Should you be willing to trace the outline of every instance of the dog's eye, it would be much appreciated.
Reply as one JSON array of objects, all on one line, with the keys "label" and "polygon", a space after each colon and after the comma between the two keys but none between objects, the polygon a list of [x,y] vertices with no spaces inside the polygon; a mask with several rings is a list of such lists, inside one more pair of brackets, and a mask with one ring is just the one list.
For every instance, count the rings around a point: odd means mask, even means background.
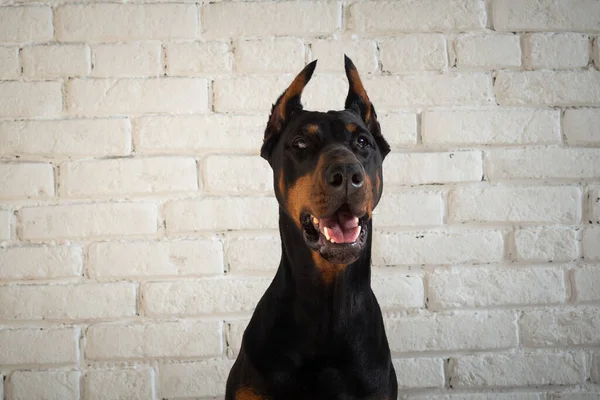
[{"label": "dog's eye", "polygon": [[292,141],[292,145],[294,148],[301,149],[306,149],[308,146],[308,142],[302,137],[297,137]]},{"label": "dog's eye", "polygon": [[358,147],[364,148],[370,144],[367,138],[363,135],[362,135],[357,138],[357,143]]}]

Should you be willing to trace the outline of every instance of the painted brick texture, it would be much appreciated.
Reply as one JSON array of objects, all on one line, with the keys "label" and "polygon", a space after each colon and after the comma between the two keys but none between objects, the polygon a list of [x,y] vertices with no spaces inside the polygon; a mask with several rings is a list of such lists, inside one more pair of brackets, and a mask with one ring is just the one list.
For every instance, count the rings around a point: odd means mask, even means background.
[{"label": "painted brick texture", "polygon": [[112,399],[167,400],[220,398],[251,313],[275,273],[281,253],[272,170],[259,154],[270,106],[306,62],[320,60],[303,98],[306,108],[323,111],[342,108],[347,89],[342,54],[348,54],[357,66],[392,150],[384,162],[384,194],[374,214],[372,287],[382,308],[402,400],[547,400],[600,398],[600,45],[600,2],[593,0],[373,0],[149,1],[0,0],[0,400],[38,399],[93,400]]}]

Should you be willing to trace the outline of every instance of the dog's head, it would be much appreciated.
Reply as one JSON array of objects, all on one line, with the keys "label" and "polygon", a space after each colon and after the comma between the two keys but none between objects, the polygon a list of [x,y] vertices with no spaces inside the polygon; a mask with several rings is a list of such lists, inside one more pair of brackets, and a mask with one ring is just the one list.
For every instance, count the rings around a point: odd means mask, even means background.
[{"label": "dog's head", "polygon": [[368,97],[355,67],[349,58],[345,56],[345,68],[350,87],[343,111],[314,112],[303,110],[301,103],[302,91],[311,78],[316,66],[316,60],[309,64],[301,71],[273,106],[265,132],[261,156],[268,160],[274,171],[275,193],[279,203],[301,232],[307,245],[314,252],[313,259],[320,257],[328,262],[336,264],[349,264],[358,258],[365,246],[369,232],[372,213],[382,195],[382,161],[391,148],[382,135],[375,110]]}]

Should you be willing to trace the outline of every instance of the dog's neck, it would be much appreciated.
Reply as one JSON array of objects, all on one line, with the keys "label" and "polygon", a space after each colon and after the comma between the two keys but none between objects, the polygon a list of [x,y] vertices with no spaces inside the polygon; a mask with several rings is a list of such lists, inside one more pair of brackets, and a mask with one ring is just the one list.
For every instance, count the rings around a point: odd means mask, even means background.
[{"label": "dog's neck", "polygon": [[[335,268],[320,258],[321,256],[307,246],[302,233],[294,222],[284,210],[280,208],[280,215],[279,224],[282,247],[282,257],[277,276],[283,281],[287,296],[293,296],[293,301],[299,305],[309,307],[313,305],[319,307],[341,301],[340,297],[351,297],[359,294],[370,293],[371,273],[371,248],[372,226],[370,221],[368,225],[368,234],[363,252],[357,260],[345,266],[337,266],[338,270],[334,272],[322,270],[327,267]],[[319,264],[315,263],[315,258]]]}]

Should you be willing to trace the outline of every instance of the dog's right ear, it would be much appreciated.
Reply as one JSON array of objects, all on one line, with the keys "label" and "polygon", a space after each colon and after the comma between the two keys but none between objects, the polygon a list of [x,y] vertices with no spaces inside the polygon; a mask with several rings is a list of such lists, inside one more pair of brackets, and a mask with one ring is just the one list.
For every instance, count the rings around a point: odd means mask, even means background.
[{"label": "dog's right ear", "polygon": [[273,106],[271,112],[264,136],[263,144],[260,155],[268,161],[272,150],[279,136],[295,111],[302,110],[301,95],[304,88],[310,80],[317,64],[317,60],[310,63],[298,74],[290,85],[277,100]]}]

